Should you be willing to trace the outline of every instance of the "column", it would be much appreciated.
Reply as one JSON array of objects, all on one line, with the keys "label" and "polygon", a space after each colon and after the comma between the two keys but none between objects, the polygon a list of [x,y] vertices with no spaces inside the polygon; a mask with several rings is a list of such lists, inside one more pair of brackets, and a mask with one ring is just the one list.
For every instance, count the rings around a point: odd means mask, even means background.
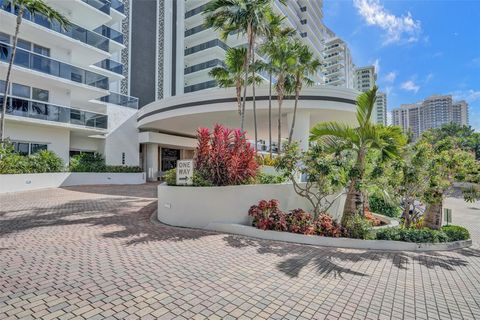
[{"label": "column", "polygon": [[[302,150],[307,150],[309,145],[310,125],[310,111],[297,110],[294,130],[293,132],[292,141],[296,141],[299,142],[299,145]],[[288,126],[287,131],[289,134],[293,119],[293,112],[287,114],[287,122]]]},{"label": "column", "polygon": [[159,161],[158,163],[159,156],[158,151],[159,153],[159,145],[154,143],[150,143],[152,144],[146,144],[146,164],[147,180],[150,181],[156,181],[158,180],[159,170]]}]

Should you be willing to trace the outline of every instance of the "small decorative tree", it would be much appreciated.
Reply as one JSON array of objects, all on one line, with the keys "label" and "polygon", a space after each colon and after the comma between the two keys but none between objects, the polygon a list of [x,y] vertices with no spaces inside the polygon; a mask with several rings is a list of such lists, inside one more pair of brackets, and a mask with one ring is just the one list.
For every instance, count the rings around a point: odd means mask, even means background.
[{"label": "small decorative tree", "polygon": [[244,184],[255,177],[258,169],[258,165],[255,159],[255,153],[253,149],[246,139],[245,132],[238,129],[228,129],[221,125],[216,124],[212,132],[206,128],[200,128],[197,133],[198,145],[196,151],[195,161],[196,169],[203,178],[210,181],[215,185],[219,186]]},{"label": "small decorative tree", "polygon": [[[322,145],[317,144],[313,145],[306,151],[300,151],[299,144],[295,142],[285,145],[283,154],[277,158],[276,169],[283,173],[290,179],[297,194],[307,199],[313,208],[314,219],[321,214],[327,213],[337,198],[342,195],[344,187],[347,183],[348,170],[349,164],[346,160],[349,157],[338,157],[333,154],[327,154]],[[303,176],[307,180],[303,183],[299,181],[299,177]]]}]

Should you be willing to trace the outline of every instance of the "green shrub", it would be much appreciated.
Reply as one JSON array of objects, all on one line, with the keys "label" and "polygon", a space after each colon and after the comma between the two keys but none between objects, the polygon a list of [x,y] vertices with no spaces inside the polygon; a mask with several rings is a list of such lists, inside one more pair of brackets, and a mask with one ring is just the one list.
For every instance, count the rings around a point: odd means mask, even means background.
[{"label": "green shrub", "polygon": [[260,172],[257,175],[256,180],[255,182],[259,184],[273,184],[284,183],[287,179],[286,177],[278,175],[268,174]]},{"label": "green shrub", "polygon": [[427,228],[416,229],[410,228],[386,228],[377,230],[376,235],[377,240],[389,240],[410,242],[419,243],[434,243],[445,242],[449,241],[448,235],[444,232],[440,230],[435,230]]},{"label": "green shrub", "polygon": [[453,241],[466,240],[470,239],[470,236],[469,232],[466,228],[459,226],[451,225],[447,225],[449,226],[444,226],[440,229],[448,236],[449,240],[449,241]]},{"label": "green shrub", "polygon": [[61,158],[51,151],[43,150],[31,155],[25,156],[15,153],[12,144],[6,144],[5,148],[0,148],[0,174],[16,174],[37,173],[60,172],[65,168]]},{"label": "green shrub", "polygon": [[369,197],[368,201],[370,209],[370,211],[379,214],[386,216],[395,218],[400,216],[402,212],[401,208],[398,206],[394,204],[389,203],[382,198],[384,197],[380,197],[376,195],[373,195]]},{"label": "green shrub", "polygon": [[[213,186],[212,182],[203,178],[198,172],[194,171],[193,176],[193,185],[196,186]],[[166,171],[163,176],[163,178],[167,185],[171,186],[175,186],[176,184],[176,169],[173,169]]]},{"label": "green shrub", "polygon": [[81,153],[81,154],[73,156],[70,161],[69,171],[74,172],[106,172],[106,167],[105,160],[101,154],[97,153]]},{"label": "green shrub", "polygon": [[144,171],[138,166],[134,166],[116,165],[107,165],[105,168],[105,172],[114,173],[139,173]]},{"label": "green shrub", "polygon": [[344,236],[351,238],[362,239],[373,239],[374,237],[371,220],[370,221],[359,215],[354,215],[354,216],[346,220],[344,226]]}]

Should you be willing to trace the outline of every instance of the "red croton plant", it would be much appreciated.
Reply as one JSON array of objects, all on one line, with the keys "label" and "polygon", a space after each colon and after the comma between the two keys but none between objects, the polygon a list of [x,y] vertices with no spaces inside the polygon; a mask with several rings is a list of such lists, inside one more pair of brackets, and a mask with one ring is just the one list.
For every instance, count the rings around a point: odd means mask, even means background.
[{"label": "red croton plant", "polygon": [[329,214],[320,214],[315,220],[312,215],[301,209],[296,209],[287,213],[280,210],[278,200],[273,199],[269,201],[262,200],[256,205],[251,206],[248,213],[253,219],[253,225],[258,228],[264,230],[286,231],[294,233],[299,233],[307,235],[316,235],[332,237],[338,237],[342,235],[341,227],[338,224]]},{"label": "red croton plant", "polygon": [[206,179],[218,186],[242,184],[255,177],[259,166],[255,160],[255,153],[251,145],[246,139],[245,133],[239,129],[229,129],[217,124],[211,133],[208,128],[198,128],[197,133],[198,145],[197,145],[195,162],[197,171]]}]

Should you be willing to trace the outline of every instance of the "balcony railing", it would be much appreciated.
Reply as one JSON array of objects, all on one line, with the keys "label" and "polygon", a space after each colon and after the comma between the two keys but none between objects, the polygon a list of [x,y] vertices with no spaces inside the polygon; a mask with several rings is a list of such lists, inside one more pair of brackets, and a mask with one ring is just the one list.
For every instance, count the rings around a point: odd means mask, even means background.
[{"label": "balcony railing", "polygon": [[197,52],[205,50],[217,46],[225,50],[229,50],[229,46],[220,40],[219,39],[216,39],[188,48],[185,49],[184,54],[185,56],[193,54]]},{"label": "balcony railing", "polygon": [[209,68],[212,68],[217,66],[221,66],[225,67],[225,63],[222,61],[218,59],[212,59],[214,60],[210,60],[203,63],[198,64],[188,67],[184,69],[184,73],[185,75],[199,71]]},{"label": "balcony railing", "polygon": [[[7,99],[7,107],[6,114],[16,116],[55,122],[62,123],[66,123],[99,129],[107,129],[108,125],[108,116],[104,114],[100,114],[52,104],[28,99],[13,97],[8,96]],[[0,102],[3,101],[4,96],[0,94]]]},{"label": "balcony railing", "polygon": [[110,12],[110,3],[109,1],[93,0],[82,0],[82,1],[104,13],[108,14],[109,16]]},{"label": "balcony railing", "polygon": [[[38,54],[19,48],[17,48],[14,63],[15,65],[33,70],[65,79],[98,88],[108,90],[109,88],[109,81],[108,77],[89,71],[80,68],[75,66],[58,61],[42,55]],[[0,41],[0,62],[9,62],[12,51],[12,45]]]},{"label": "balcony railing", "polygon": [[207,5],[208,4],[204,4],[191,10],[186,12],[185,15],[185,19],[186,19],[193,16],[198,14],[202,12],[203,12]]},{"label": "balcony railing", "polygon": [[100,99],[103,102],[114,104],[131,108],[136,109],[138,109],[139,98],[128,96],[117,93],[112,92],[107,96],[105,96]]},{"label": "balcony railing", "polygon": [[124,5],[121,1],[117,0],[111,0],[111,8],[114,9],[119,12],[123,14],[124,14]]},{"label": "balcony railing", "polygon": [[95,64],[95,66],[99,67],[106,70],[122,75],[123,73],[123,64],[120,63],[113,60],[107,59],[104,60]]},{"label": "balcony railing", "polygon": [[[37,14],[33,16],[28,12],[24,12],[23,19],[27,20],[46,28],[59,33],[66,36],[84,43],[107,52],[109,51],[109,39],[97,33],[83,28],[74,24],[69,25],[66,30],[63,30],[58,23],[53,23],[48,21],[43,15]],[[3,2],[0,1],[0,9],[13,14],[18,15],[18,8],[13,9],[10,1],[3,0]]]},{"label": "balcony railing", "polygon": [[111,28],[107,26],[103,25],[94,30],[95,32],[104,36],[118,43],[123,44],[123,35],[122,33]]},{"label": "balcony railing", "polygon": [[208,29],[209,28],[204,25],[202,24],[203,25],[199,25],[185,31],[184,34],[185,37],[188,37],[192,35],[203,31]]}]

